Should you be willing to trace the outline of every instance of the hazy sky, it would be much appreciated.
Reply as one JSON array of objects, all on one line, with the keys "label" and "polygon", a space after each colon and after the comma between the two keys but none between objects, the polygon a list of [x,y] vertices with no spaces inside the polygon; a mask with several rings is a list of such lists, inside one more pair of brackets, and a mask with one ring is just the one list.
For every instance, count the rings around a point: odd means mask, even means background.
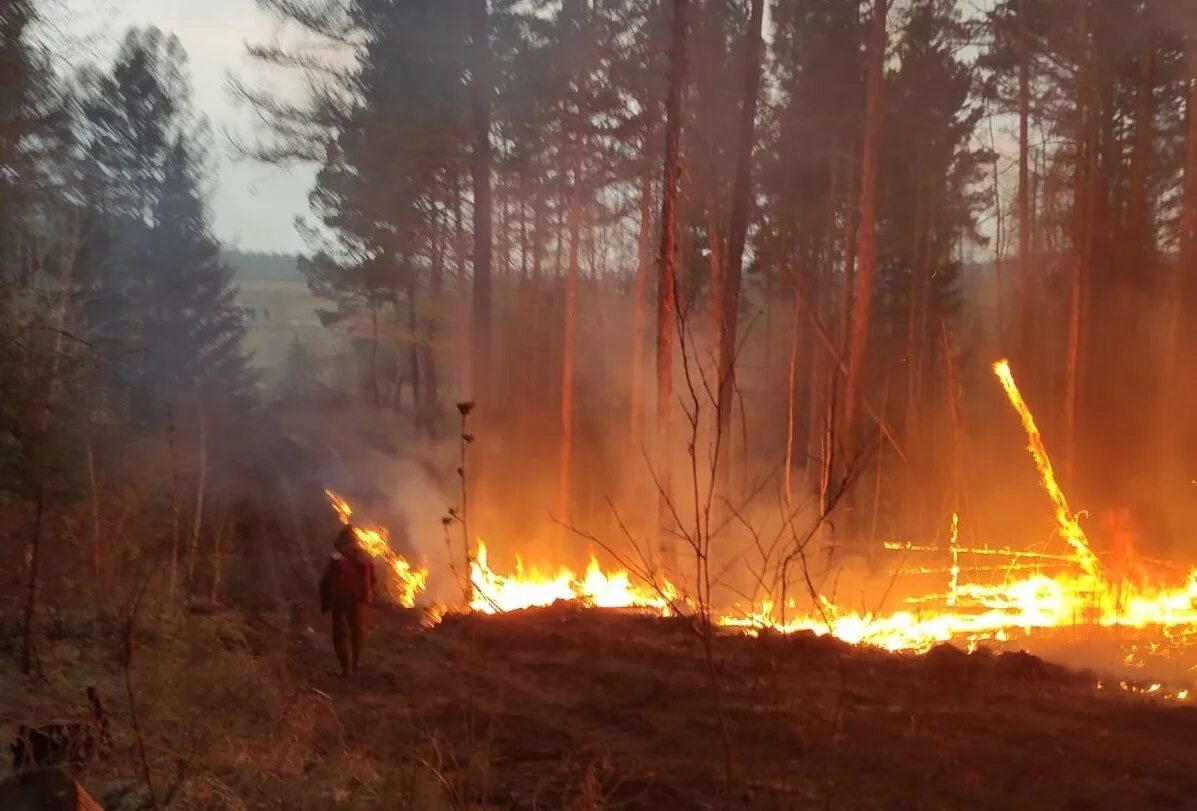
[{"label": "hazy sky", "polygon": [[[215,134],[212,216],[215,233],[226,245],[255,250],[296,251],[304,247],[294,227],[295,216],[307,214],[307,194],[312,185],[315,168],[305,167],[282,170],[242,159],[234,154],[228,133],[251,138],[256,127],[253,113],[236,105],[226,89],[229,73],[245,75],[250,66],[244,54],[246,42],[266,42],[276,36],[276,22],[259,10],[254,0],[41,0],[50,20],[56,51],[71,62],[108,62],[125,29],[131,25],[153,25],[176,34],[188,52],[196,107],[210,119]],[[1010,147],[1008,127],[999,127],[995,136],[1008,168]],[[990,0],[974,0],[968,5],[976,11],[990,4]],[[977,140],[989,146],[989,132],[978,129]]]},{"label": "hazy sky", "polygon": [[216,234],[226,245],[255,250],[297,251],[303,246],[293,226],[295,216],[307,213],[307,193],[312,184],[313,168],[279,170],[235,156],[227,132],[249,137],[254,131],[254,115],[232,102],[226,87],[229,73],[245,73],[248,63],[244,55],[244,43],[268,41],[275,31],[274,21],[258,10],[254,0],[56,0],[47,10],[59,44],[56,49],[74,62],[108,61],[128,25],[153,25],[177,35],[188,52],[195,106],[209,118],[214,132],[212,221]]}]

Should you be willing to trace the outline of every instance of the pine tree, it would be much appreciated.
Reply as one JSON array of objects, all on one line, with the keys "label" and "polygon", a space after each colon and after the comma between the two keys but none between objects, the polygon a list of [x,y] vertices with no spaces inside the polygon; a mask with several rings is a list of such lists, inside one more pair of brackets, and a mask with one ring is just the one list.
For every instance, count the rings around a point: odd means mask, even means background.
[{"label": "pine tree", "polygon": [[113,393],[133,420],[160,423],[203,400],[210,407],[244,408],[254,386],[241,345],[244,334],[243,316],[236,304],[231,272],[220,263],[219,246],[210,233],[206,204],[200,186],[204,173],[204,125],[191,112],[185,72],[185,55],[177,39],[149,29],[129,31],[111,71],[92,78],[79,138],[83,146],[86,193],[94,214],[93,262],[103,265],[98,302],[91,315],[94,327],[122,358],[119,390]]}]

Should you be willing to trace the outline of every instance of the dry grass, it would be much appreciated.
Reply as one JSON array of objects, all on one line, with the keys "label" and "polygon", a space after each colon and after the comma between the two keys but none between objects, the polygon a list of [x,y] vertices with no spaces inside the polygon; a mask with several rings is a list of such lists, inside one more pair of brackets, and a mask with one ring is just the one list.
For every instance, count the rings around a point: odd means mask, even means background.
[{"label": "dry grass", "polygon": [[[350,681],[339,678],[324,631],[290,632],[285,618],[187,615],[143,623],[131,669],[141,729],[157,797],[180,809],[452,809],[464,807],[502,809],[699,809],[723,805],[720,729],[713,716],[701,642],[683,625],[608,612],[549,609],[498,617],[453,619],[428,632],[402,614],[375,612],[364,672]],[[1197,734],[1197,710],[1102,697],[1086,679],[1028,657],[970,656],[946,650],[915,659],[850,649],[824,639],[718,637],[713,648],[735,753],[734,809],[1027,809],[1031,811],[1184,808],[1197,789],[1190,743]],[[111,619],[78,613],[47,619],[39,648],[43,678],[25,681],[7,656],[0,665],[0,734],[23,722],[86,712],[82,689],[95,683],[109,704],[117,747],[112,759],[89,766],[80,779],[109,811],[148,807],[119,653],[119,630]],[[0,629],[0,647],[11,645],[12,629]]]}]

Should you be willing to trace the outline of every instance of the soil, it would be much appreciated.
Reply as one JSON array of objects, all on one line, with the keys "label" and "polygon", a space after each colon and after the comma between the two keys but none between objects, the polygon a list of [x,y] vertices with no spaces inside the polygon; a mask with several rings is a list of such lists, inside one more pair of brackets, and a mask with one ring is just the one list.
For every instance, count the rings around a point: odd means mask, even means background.
[{"label": "soil", "polygon": [[[1024,653],[963,652],[946,646],[921,656],[889,654],[802,634],[789,637],[717,634],[708,649],[690,624],[611,611],[559,606],[498,616],[449,617],[433,629],[423,629],[414,613],[374,610],[361,673],[340,678],[324,626],[290,638],[285,656],[292,681],[329,701],[350,747],[370,747],[382,728],[421,742],[421,762],[457,801],[504,809],[615,808],[638,809],[1014,809],[1066,811],[1120,811],[1124,809],[1197,809],[1197,707],[1096,688],[1096,674],[1065,669]],[[263,627],[263,645],[277,635]]]}]

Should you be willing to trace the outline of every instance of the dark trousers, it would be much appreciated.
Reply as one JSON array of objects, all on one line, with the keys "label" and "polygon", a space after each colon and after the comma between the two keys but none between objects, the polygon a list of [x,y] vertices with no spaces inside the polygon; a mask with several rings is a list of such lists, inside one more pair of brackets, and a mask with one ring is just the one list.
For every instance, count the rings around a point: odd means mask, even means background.
[{"label": "dark trousers", "polygon": [[358,668],[364,636],[366,605],[355,602],[344,605],[333,605],[332,610],[332,634],[334,648],[344,674],[350,674]]}]

